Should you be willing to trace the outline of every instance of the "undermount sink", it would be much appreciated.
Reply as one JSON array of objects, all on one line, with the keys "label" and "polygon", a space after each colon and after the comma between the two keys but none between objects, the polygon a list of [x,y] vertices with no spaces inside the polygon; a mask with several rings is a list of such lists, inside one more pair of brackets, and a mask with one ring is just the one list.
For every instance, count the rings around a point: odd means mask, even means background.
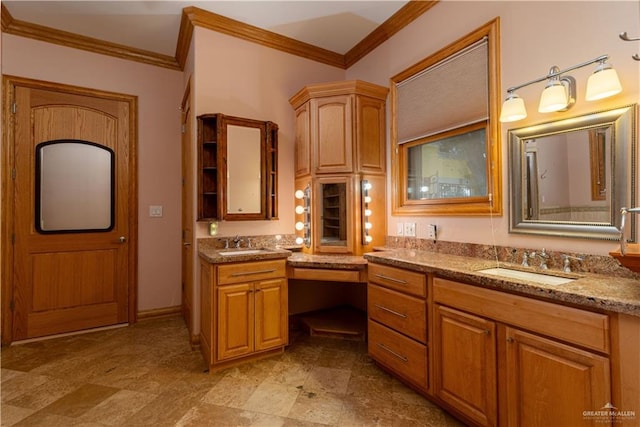
[{"label": "undermount sink", "polygon": [[265,254],[270,252],[270,251],[263,249],[234,249],[236,250],[231,250],[219,251],[218,254],[224,256],[238,256],[242,255]]},{"label": "undermount sink", "polygon": [[499,268],[492,268],[476,271],[479,273],[483,273],[507,278],[516,279],[549,285],[559,285],[568,283],[577,279],[558,276],[550,274],[531,272],[498,267]]}]

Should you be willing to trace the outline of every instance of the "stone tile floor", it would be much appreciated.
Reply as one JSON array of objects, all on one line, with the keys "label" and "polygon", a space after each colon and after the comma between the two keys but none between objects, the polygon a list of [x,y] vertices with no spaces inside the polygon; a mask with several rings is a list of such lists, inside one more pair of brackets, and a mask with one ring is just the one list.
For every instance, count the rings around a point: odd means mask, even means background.
[{"label": "stone tile floor", "polygon": [[190,348],[187,329],[180,317],[141,321],[132,326],[3,347],[0,360],[1,397],[0,416],[2,426],[214,426],[218,427],[255,426],[461,426],[452,417],[378,368],[366,355],[366,345],[362,342],[308,336],[300,332],[290,334],[290,345],[282,355],[209,374],[199,352]]}]

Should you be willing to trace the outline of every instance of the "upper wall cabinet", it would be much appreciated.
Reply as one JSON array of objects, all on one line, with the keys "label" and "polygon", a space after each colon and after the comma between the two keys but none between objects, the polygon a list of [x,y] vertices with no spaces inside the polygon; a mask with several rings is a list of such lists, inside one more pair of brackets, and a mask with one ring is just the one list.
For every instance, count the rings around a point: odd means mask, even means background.
[{"label": "upper wall cabinet", "polygon": [[277,218],[277,166],[278,126],[272,122],[247,119],[219,114],[205,114],[198,117],[198,220],[218,219],[223,220],[268,220]]},{"label": "upper wall cabinet", "polygon": [[305,86],[289,100],[296,113],[296,177],[312,174],[373,173],[385,173],[385,101],[388,92],[387,88],[361,81],[345,81]]}]

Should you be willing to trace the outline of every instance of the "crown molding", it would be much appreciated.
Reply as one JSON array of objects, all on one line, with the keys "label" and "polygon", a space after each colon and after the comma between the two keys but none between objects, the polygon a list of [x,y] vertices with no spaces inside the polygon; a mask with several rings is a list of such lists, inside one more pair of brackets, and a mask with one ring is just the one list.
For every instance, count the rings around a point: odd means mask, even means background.
[{"label": "crown molding", "polygon": [[175,70],[183,70],[190,48],[194,27],[197,26],[232,36],[318,62],[346,70],[436,4],[440,0],[411,0],[344,55],[303,42],[192,6],[183,9],[180,28],[174,57],[101,40],[14,19],[3,3],[1,6],[2,32],[101,54]]},{"label": "crown molding", "polygon": [[349,68],[373,50],[420,16],[440,1],[438,0],[425,1],[421,0],[411,0],[394,14],[374,30],[344,55],[345,61],[345,68]]},{"label": "crown molding", "polygon": [[101,40],[40,25],[14,19],[2,3],[2,32],[23,37],[39,40],[55,44],[133,61],[176,70],[182,69],[174,57]]},{"label": "crown molding", "polygon": [[[252,42],[329,65],[345,69],[344,56],[335,52],[306,43],[238,21],[195,7],[188,7],[183,9],[183,17],[185,14],[192,25],[208,29]],[[179,36],[181,42],[180,47],[184,49],[185,43],[184,38]],[[181,31],[187,29],[181,25]]]}]

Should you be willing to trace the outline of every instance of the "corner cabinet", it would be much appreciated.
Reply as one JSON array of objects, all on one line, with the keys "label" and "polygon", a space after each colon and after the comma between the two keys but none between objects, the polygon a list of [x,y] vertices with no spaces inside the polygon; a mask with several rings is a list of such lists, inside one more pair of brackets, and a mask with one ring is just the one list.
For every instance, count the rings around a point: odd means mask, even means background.
[{"label": "corner cabinet", "polygon": [[221,219],[226,220],[264,220],[277,219],[278,202],[277,197],[278,179],[277,175],[278,157],[278,127],[274,122],[246,119],[217,113],[200,115],[197,119],[198,137],[197,220]]},{"label": "corner cabinet", "polygon": [[[383,245],[386,232],[385,200],[386,196],[386,156],[385,105],[388,88],[361,81],[354,80],[310,85],[303,88],[289,100],[295,111],[296,134],[295,139],[295,164],[296,190],[302,190],[308,185],[312,191],[311,216],[311,248],[305,252],[351,254],[358,255],[371,250],[374,245]],[[371,218],[372,228],[365,229],[362,186],[365,181],[371,186],[371,196],[367,209],[375,216]],[[347,194],[340,199],[335,194]]]},{"label": "corner cabinet", "polygon": [[243,361],[281,353],[288,342],[288,291],[286,275],[286,259],[217,264],[212,264],[201,258],[201,330],[200,335],[201,351],[211,371],[221,369]]}]

